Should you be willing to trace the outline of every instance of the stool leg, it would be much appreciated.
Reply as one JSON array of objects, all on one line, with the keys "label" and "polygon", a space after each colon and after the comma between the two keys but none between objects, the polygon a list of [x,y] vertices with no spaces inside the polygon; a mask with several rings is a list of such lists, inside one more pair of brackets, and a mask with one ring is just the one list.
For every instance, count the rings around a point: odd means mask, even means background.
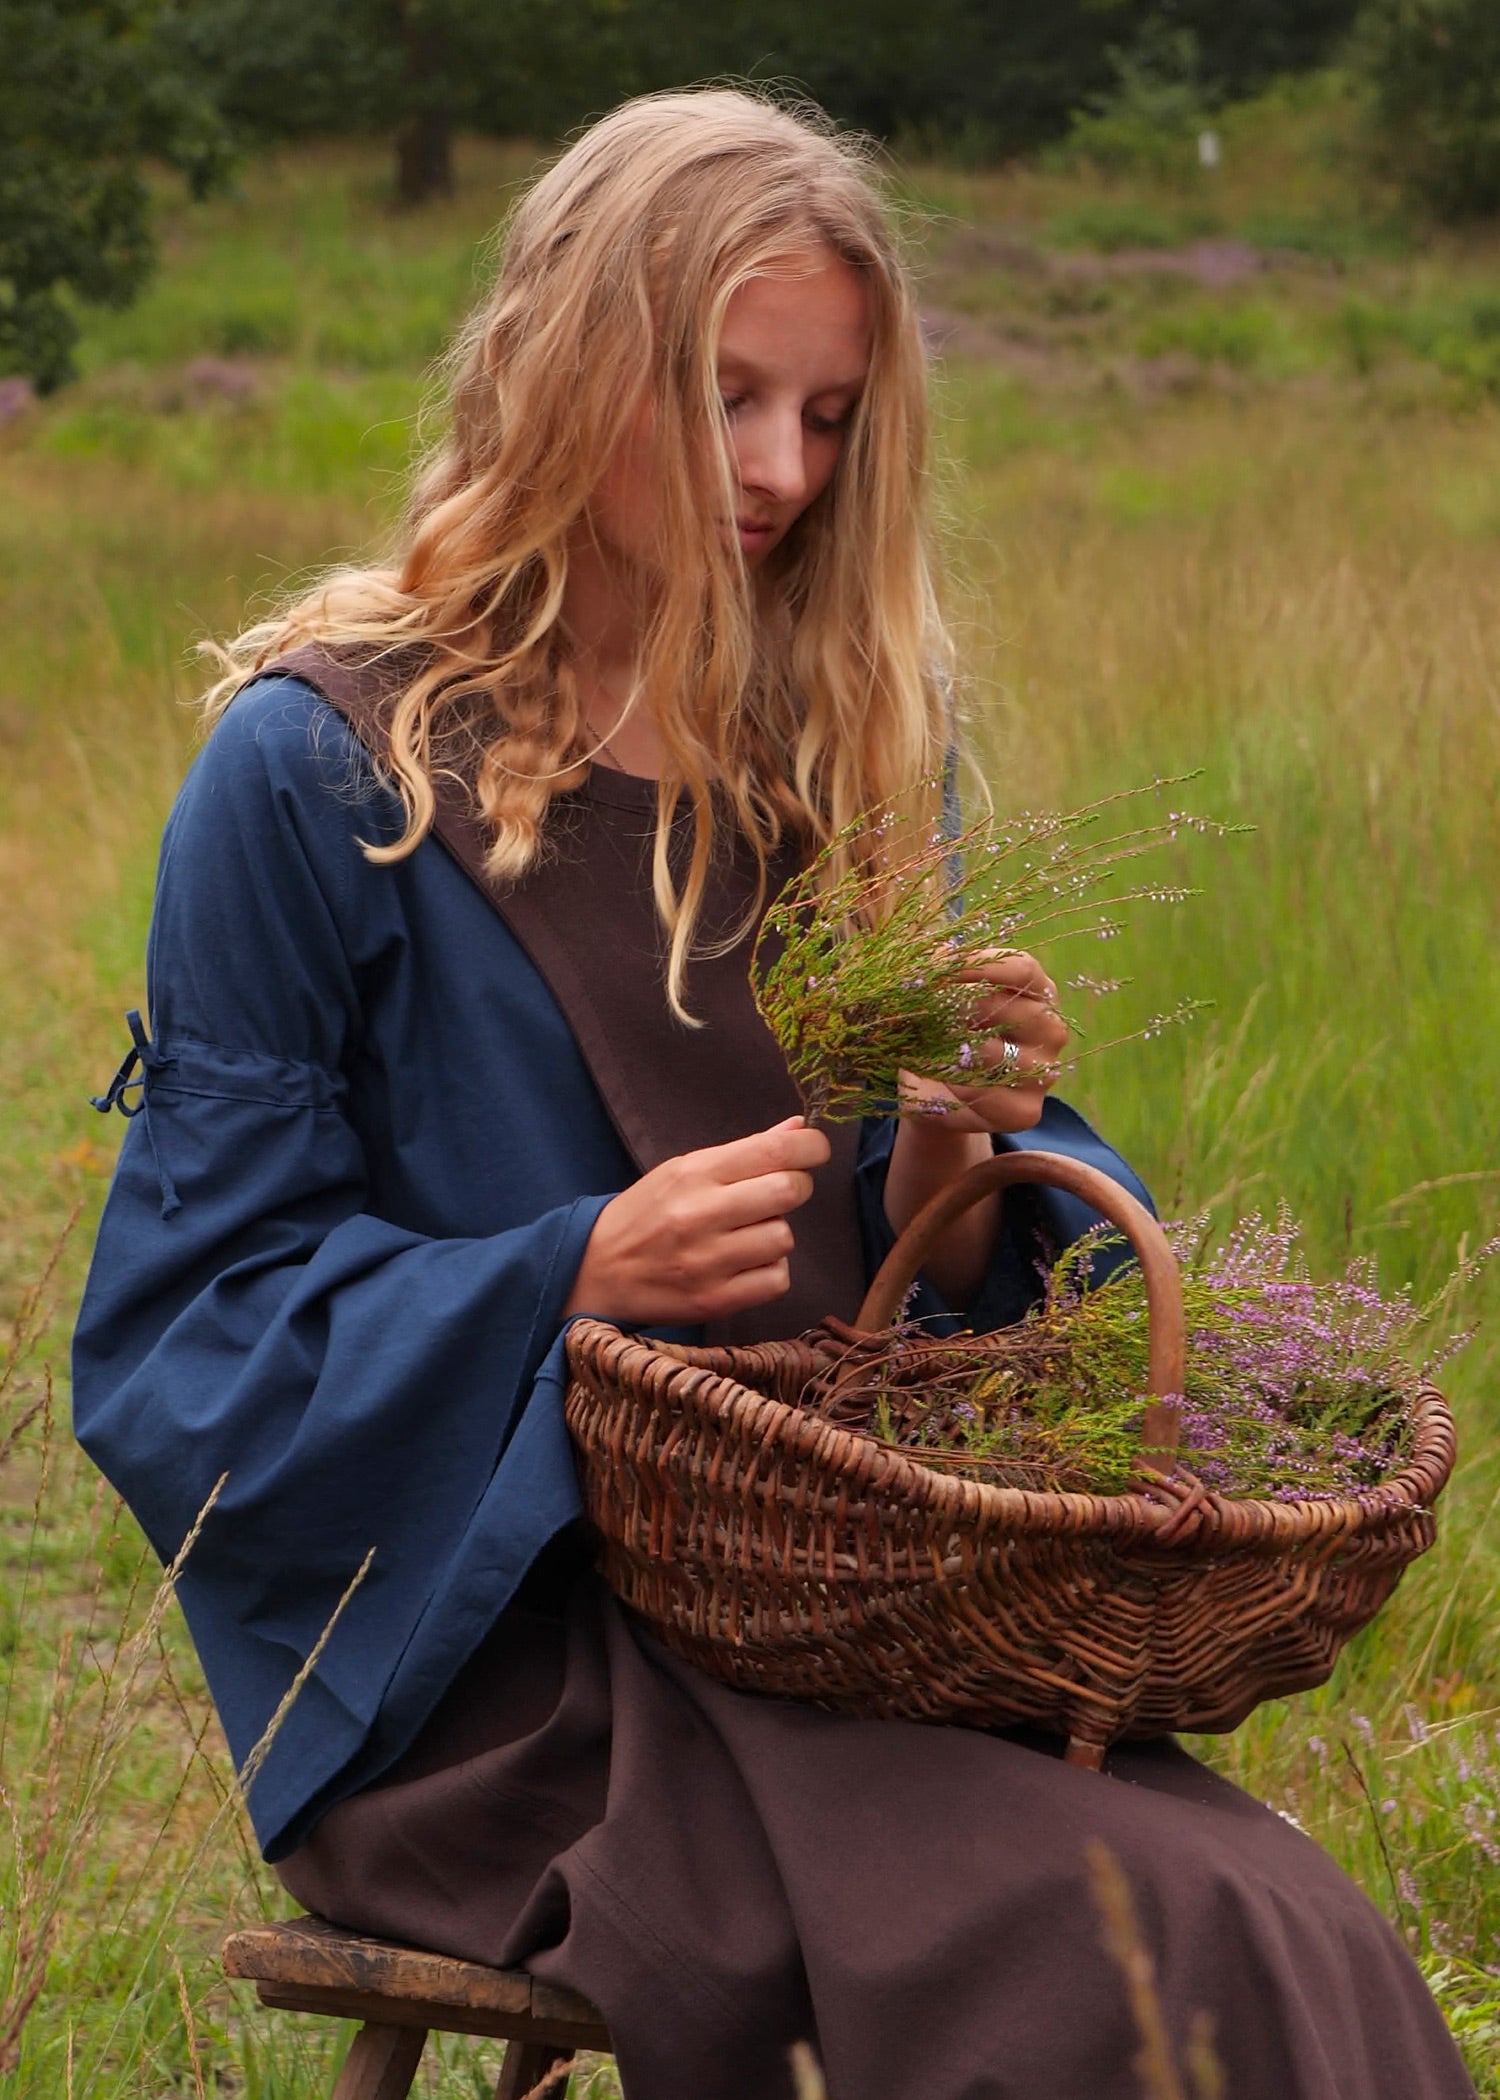
[{"label": "stool leg", "polygon": [[428,2035],[425,2029],[368,2022],[356,2035],[334,2090],[333,2100],[407,2100]]},{"label": "stool leg", "polygon": [[[495,2100],[524,2100],[555,2066],[570,2058],[570,2053],[544,2044],[510,2040],[507,2045],[495,2091]],[[561,2100],[567,2084],[565,2079],[559,2083],[555,2093],[549,2091],[545,2100]]]}]

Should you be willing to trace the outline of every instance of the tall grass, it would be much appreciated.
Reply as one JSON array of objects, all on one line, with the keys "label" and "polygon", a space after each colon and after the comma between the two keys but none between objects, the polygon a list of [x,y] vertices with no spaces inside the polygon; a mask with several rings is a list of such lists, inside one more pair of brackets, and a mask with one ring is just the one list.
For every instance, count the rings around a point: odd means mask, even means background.
[{"label": "tall grass", "polygon": [[[1053,253],[1053,222],[1093,200],[1139,211],[1171,201],[1059,171],[984,178],[919,173],[910,188],[952,214],[930,234],[935,288],[1014,327],[1057,329],[1086,385],[1017,378],[1003,359],[953,363],[941,376],[945,501],[974,735],[1002,806],[1070,805],[1154,774],[1204,767],[1195,802],[1256,832],[1183,862],[1208,895],[1172,914],[1145,914],[1109,967],[1134,972],[1142,1012],[1189,994],[1217,1002],[1205,1024],[1085,1066],[1075,1095],[1177,1212],[1293,1203],[1319,1262],[1372,1248],[1389,1280],[1430,1288],[1500,1220],[1500,838],[1492,815],[1500,758],[1500,419],[1479,391],[1393,390],[1346,357],[1300,373],[1253,362],[1237,385],[1155,395],[1118,383],[1123,305],[1045,313],[1029,262],[992,270],[993,252]],[[142,307],[92,326],[79,388],[0,431],[0,877],[14,907],[0,918],[0,1316],[22,1315],[33,1352],[6,1402],[23,1410],[42,1394],[34,1365],[58,1351],[118,1132],[86,1107],[121,1054],[120,1009],[137,1003],[158,831],[192,746],[190,645],[294,574],[378,535],[411,445],[425,359],[470,295],[476,252],[528,153],[472,148],[453,205],[431,219],[394,219],[379,196],[383,155],[343,146],[250,167],[239,197],[169,223],[166,270]],[[1,1868],[0,2027],[31,1985],[44,1924],[47,1978],[0,2069],[0,2100],[13,2094],[324,2093],[334,2039],[282,2015],[261,2019],[213,1981],[218,1928],[280,1899],[221,1805],[230,1775],[195,1665],[172,1615],[134,1652],[153,1591],[134,1528],[97,1489],[42,1405],[0,1468],[5,1787],[16,1818]],[[1465,1438],[1438,1545],[1320,1693],[1265,1708],[1207,1755],[1328,1845],[1412,1940],[1462,2034],[1486,2093],[1500,2096],[1500,1736],[1497,1346],[1489,1328],[1447,1375]],[[1335,283],[1287,269],[1254,291],[1298,338],[1350,291],[1388,303],[1466,299],[1486,253],[1376,248]],[[1235,166],[1234,225],[1310,211],[1305,155],[1256,188]],[[111,1785],[90,1795],[91,1842],[58,1850],[93,1749],[109,1741]],[[433,2089],[480,2092],[487,2061],[456,2046],[434,2058]],[[84,1216],[55,1273],[56,1316],[26,1295],[73,1206]],[[249,390],[216,397],[186,375],[200,356],[239,359]],[[1151,309],[1214,312],[1214,294],[1178,286]],[[129,1680],[128,1721],[105,1720]],[[1494,1319],[1493,1281],[1469,1309]]]},{"label": "tall grass", "polygon": [[[1172,1213],[1293,1204],[1317,1260],[1373,1250],[1388,1281],[1433,1290],[1500,1217],[1500,836],[1493,822],[1493,784],[1500,775],[1500,590],[1491,543],[1454,510],[1453,492],[1500,468],[1500,427],[1491,416],[1372,422],[1360,405],[1264,399],[1249,409],[1199,403],[1154,416],[1117,413],[954,473],[951,485],[976,677],[970,711],[1002,803],[1054,803],[1198,764],[1197,805],[1257,827],[1250,838],[1184,852],[1183,871],[1209,893],[1175,913],[1144,914],[1109,964],[1134,973],[1143,1011],[1185,993],[1216,1000],[1210,1021],[1082,1067],[1078,1101],[1143,1169]],[[1500,1929],[1496,1716],[1500,1714],[1500,1434],[1493,1397],[1499,1352],[1491,1325],[1446,1374],[1465,1442],[1439,1545],[1347,1655],[1326,1691],[1263,1708],[1227,1742],[1197,1746],[1250,1790],[1297,1815],[1389,1909],[1427,1959],[1491,2084],[1500,2090],[1500,1998],[1491,1970]],[[1003,382],[973,371],[950,384],[953,449]],[[1469,1308],[1494,1323],[1500,1290],[1490,1277]]]}]

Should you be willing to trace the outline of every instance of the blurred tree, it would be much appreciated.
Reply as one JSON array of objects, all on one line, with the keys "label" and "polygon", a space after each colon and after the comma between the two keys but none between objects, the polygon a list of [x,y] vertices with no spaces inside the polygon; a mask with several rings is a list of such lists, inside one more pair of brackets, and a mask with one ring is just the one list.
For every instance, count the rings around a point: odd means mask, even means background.
[{"label": "blurred tree", "polygon": [[842,0],[836,9],[837,35],[827,35],[828,18],[803,11],[788,27],[787,48],[790,65],[831,109],[885,138],[902,138],[927,151],[955,147],[970,159],[997,159],[1029,150],[1060,131],[1077,101],[1105,79],[1105,53],[1123,17],[1128,23],[1145,11],[1138,0],[1050,0],[1047,7],[993,0],[932,0],[923,8],[878,0],[879,34],[867,34],[868,11],[855,0]]},{"label": "blurred tree", "polygon": [[616,77],[588,81],[593,107],[606,106],[616,93],[725,73],[785,79],[802,86],[835,116],[891,139],[993,159],[1029,150],[1065,131],[1074,112],[1115,85],[1117,52],[1187,37],[1196,51],[1200,79],[1213,97],[1249,92],[1280,72],[1323,64],[1354,19],[1359,0],[1164,0],[923,0],[818,0],[725,0],[712,10],[693,0],[553,0],[554,20],[594,21],[609,19]]},{"label": "blurred tree", "polygon": [[1051,0],[1044,8],[1019,0],[868,0],[823,0],[813,9],[802,0],[729,0],[712,12],[689,0],[613,0],[615,48],[626,55],[631,90],[723,74],[782,81],[804,90],[840,121],[929,150],[958,145],[973,158],[996,158],[1026,150],[1063,129],[1076,102],[1108,79],[1105,51],[1149,11],[1149,0]]},{"label": "blurred tree", "polygon": [[923,0],[722,0],[712,7],[699,0],[172,0],[170,36],[178,59],[208,84],[230,121],[249,138],[352,129],[381,131],[395,139],[397,193],[408,204],[442,192],[451,182],[449,141],[456,126],[554,137],[633,93],[717,77],[773,79],[805,91],[840,120],[927,150],[959,150],[979,160],[1023,152],[1065,131],[1073,113],[1112,85],[1112,51],[1130,47],[1153,20],[1195,37],[1206,84],[1239,92],[1285,67],[1317,63],[1351,18],[1358,0],[1214,0]]},{"label": "blurred tree", "polygon": [[1197,38],[1190,29],[1170,26],[1162,15],[1148,19],[1129,48],[1111,50],[1110,59],[1115,78],[1109,90],[1091,97],[1088,107],[1075,113],[1068,141],[1069,152],[1110,173],[1145,172],[1161,180],[1181,179],[1197,166],[1196,139],[1208,120],[1211,97],[1205,87]]},{"label": "blurred tree", "polygon": [[45,392],[69,376],[77,328],[70,302],[127,303],[148,276],[154,256],[142,162],[148,155],[179,167],[199,194],[224,171],[226,136],[209,101],[164,60],[154,41],[156,0],[0,0],[0,347],[0,372],[23,373]]},{"label": "blurred tree", "polygon": [[1495,0],[1370,0],[1355,44],[1356,68],[1372,89],[1372,144],[1375,158],[1397,177],[1416,201],[1450,220],[1500,213],[1500,7]]},{"label": "blurred tree", "polygon": [[250,140],[359,129],[383,132],[394,138],[396,193],[410,206],[452,191],[452,134],[459,125],[500,132],[533,130],[532,102],[523,90],[541,58],[568,69],[555,37],[536,37],[551,9],[547,0],[175,0],[163,30],[175,63],[202,81],[239,135]]},{"label": "blurred tree", "polygon": [[1357,19],[1360,0],[1233,0],[1162,0],[1153,11],[1170,27],[1192,34],[1195,41],[1201,74],[1221,100],[1252,94],[1278,75],[1303,72],[1330,62]]}]

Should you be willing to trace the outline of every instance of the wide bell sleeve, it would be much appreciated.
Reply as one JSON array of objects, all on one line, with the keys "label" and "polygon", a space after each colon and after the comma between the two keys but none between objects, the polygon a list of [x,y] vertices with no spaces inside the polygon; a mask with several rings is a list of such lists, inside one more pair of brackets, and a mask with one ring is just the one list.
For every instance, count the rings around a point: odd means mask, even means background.
[{"label": "wide bell sleeve", "polygon": [[[1019,1185],[1005,1192],[999,1227],[980,1290],[961,1323],[928,1280],[919,1276],[910,1314],[933,1332],[947,1332],[962,1324],[982,1333],[1015,1323],[1041,1298],[1044,1272],[1057,1255],[1103,1222],[1091,1206],[1065,1191],[1041,1185]],[[1027,1132],[994,1135],[993,1151],[1041,1150],[1056,1153],[1099,1169],[1155,1212],[1149,1190],[1128,1163],[1066,1102],[1048,1095],[1039,1122]],[[857,1195],[867,1263],[872,1276],[895,1241],[884,1206],[884,1189],[897,1127],[895,1117],[867,1118],[862,1129],[857,1178]],[[1090,1283],[1097,1287],[1133,1256],[1127,1243],[1112,1236],[1095,1250],[1090,1261]]]},{"label": "wide bell sleeve", "polygon": [[559,1330],[577,1266],[606,1194],[553,1202],[556,1168],[529,1178],[523,1151],[510,1154],[501,1228],[449,1238],[376,1213],[349,1095],[369,996],[402,965],[400,927],[366,908],[386,892],[357,847],[393,814],[348,792],[350,743],[334,717],[288,685],[235,702],[191,772],[164,839],[148,965],[151,1025],[116,1088],[133,1114],[105,1210],[74,1344],[74,1412],[79,1439],[132,1507],[158,1555],[172,1557],[222,1479],[178,1589],[236,1764],[243,1762],[314,1650],[367,1555],[370,1563],[284,1719],[248,1799],[267,1856],[284,1855],[327,1802],[365,1782],[402,1750],[543,1546],[580,1507],[563,1420]]}]

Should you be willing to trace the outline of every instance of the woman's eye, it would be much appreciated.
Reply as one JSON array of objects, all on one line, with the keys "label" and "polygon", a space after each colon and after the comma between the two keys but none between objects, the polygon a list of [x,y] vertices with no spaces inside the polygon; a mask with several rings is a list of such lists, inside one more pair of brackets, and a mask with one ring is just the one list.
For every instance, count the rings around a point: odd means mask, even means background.
[{"label": "woman's eye", "polygon": [[806,427],[815,434],[824,435],[842,432],[846,427],[849,419],[847,413],[833,416],[808,415],[805,419]]},{"label": "woman's eye", "polygon": [[745,397],[741,395],[727,395],[721,394],[721,406],[726,417],[732,417],[744,404]]}]

